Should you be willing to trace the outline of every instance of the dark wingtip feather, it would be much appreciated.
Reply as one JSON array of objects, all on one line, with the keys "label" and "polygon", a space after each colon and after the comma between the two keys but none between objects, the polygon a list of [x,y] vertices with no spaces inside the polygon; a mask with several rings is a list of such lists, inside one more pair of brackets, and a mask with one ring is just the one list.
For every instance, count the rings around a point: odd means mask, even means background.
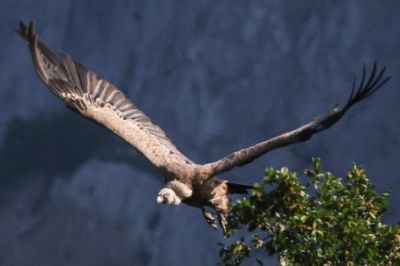
[{"label": "dark wingtip feather", "polygon": [[16,30],[16,33],[26,40],[28,43],[29,44],[33,41],[36,35],[35,28],[35,23],[33,20],[29,23],[28,27],[24,22],[20,21],[19,22],[19,29]]},{"label": "dark wingtip feather", "polygon": [[349,98],[344,108],[345,111],[355,104],[365,99],[374,93],[380,88],[387,82],[392,78],[389,75],[382,80],[384,76],[386,68],[384,67],[380,70],[377,76],[378,70],[377,72],[378,66],[375,61],[372,70],[367,81],[366,80],[366,69],[364,65],[362,78],[356,90],[356,82],[354,79],[351,93]]},{"label": "dark wingtip feather", "polygon": [[35,35],[36,35],[35,27],[35,23],[33,20],[29,23],[28,30],[28,36],[33,37]]},{"label": "dark wingtip feather", "polygon": [[27,26],[21,21],[19,21],[19,29],[17,29],[15,30],[17,34],[21,36],[21,37],[25,39],[26,37],[27,30]]}]

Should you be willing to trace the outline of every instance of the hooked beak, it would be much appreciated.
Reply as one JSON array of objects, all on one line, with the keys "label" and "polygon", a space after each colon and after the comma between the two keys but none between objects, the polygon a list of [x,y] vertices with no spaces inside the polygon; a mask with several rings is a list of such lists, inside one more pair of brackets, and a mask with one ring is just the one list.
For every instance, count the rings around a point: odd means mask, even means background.
[{"label": "hooked beak", "polygon": [[160,195],[158,195],[157,198],[157,202],[158,204],[162,204],[164,201],[164,197]]}]

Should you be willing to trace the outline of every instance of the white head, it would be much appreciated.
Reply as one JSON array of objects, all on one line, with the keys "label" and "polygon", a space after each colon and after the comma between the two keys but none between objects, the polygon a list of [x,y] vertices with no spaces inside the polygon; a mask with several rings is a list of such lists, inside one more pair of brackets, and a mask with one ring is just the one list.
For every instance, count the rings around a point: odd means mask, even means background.
[{"label": "white head", "polygon": [[170,204],[176,205],[180,204],[184,198],[185,199],[191,197],[193,192],[192,191],[187,185],[177,180],[171,180],[173,181],[168,182],[164,188],[159,191],[157,198],[157,202],[160,204],[167,204],[172,205]]},{"label": "white head", "polygon": [[179,198],[175,192],[175,191],[170,188],[167,187],[160,190],[157,197],[157,203],[161,204],[176,205],[180,204],[181,203],[181,199]]}]

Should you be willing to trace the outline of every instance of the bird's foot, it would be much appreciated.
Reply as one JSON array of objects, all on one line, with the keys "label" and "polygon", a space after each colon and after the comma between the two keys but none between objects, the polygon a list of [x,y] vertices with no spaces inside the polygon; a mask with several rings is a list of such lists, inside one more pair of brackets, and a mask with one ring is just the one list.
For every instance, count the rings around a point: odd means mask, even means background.
[{"label": "bird's foot", "polygon": [[218,229],[218,224],[216,218],[214,214],[208,211],[204,208],[202,208],[202,212],[203,216],[206,220],[209,225],[216,230]]},{"label": "bird's foot", "polygon": [[218,218],[219,224],[223,231],[224,236],[226,236],[226,228],[227,222],[226,215],[222,214],[223,213],[218,213]]}]

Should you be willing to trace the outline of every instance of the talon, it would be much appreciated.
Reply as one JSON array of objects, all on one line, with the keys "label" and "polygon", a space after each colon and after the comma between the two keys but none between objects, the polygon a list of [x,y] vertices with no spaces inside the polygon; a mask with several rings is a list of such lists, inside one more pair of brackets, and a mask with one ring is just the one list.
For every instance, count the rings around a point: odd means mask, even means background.
[{"label": "talon", "polygon": [[218,224],[215,222],[211,223],[213,224],[209,223],[209,224],[214,230],[218,230]]},{"label": "talon", "polygon": [[219,223],[221,228],[222,228],[224,236],[225,236],[227,231],[226,232],[226,228],[227,222],[226,215],[222,214],[223,213],[218,213]]},{"label": "talon", "polygon": [[213,216],[211,212],[205,211],[203,211],[203,214],[206,219],[206,220],[211,222],[215,221],[215,217]]},{"label": "talon", "polygon": [[218,225],[215,217],[211,212],[207,211],[203,208],[202,209],[202,213],[207,222],[210,226],[216,230],[218,229]]}]

